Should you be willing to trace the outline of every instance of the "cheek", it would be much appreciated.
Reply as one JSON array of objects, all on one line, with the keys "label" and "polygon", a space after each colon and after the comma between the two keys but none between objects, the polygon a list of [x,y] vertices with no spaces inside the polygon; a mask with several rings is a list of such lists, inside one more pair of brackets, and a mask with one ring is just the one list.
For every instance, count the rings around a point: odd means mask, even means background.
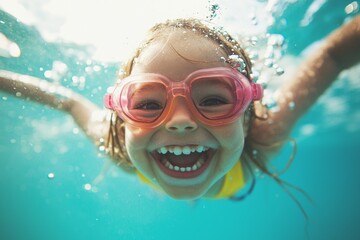
[{"label": "cheek", "polygon": [[217,180],[224,176],[234,165],[240,158],[243,151],[245,134],[244,136],[243,122],[240,119],[228,125],[219,127],[220,128],[214,128],[212,132],[216,137],[220,145],[216,168],[216,180]]},{"label": "cheek", "polygon": [[245,135],[244,131],[242,118],[226,126],[222,126],[221,128],[215,130],[215,134],[218,136],[217,138],[221,144],[225,149],[236,151],[242,150],[244,143]]},{"label": "cheek", "polygon": [[146,146],[147,146],[153,133],[153,131],[151,130],[146,130],[138,128],[135,128],[131,126],[125,126],[125,142],[127,149],[133,149],[138,150],[142,149]]},{"label": "cheek", "polygon": [[153,130],[146,130],[129,126],[125,126],[125,145],[129,156],[131,161],[134,163],[135,160],[141,160],[145,157],[147,148],[149,144],[151,137],[153,134]]},{"label": "cheek", "polygon": [[154,132],[154,130],[145,130],[137,128],[125,126],[125,144],[128,155],[131,161],[137,170],[143,174],[146,178],[150,179],[154,179],[154,176],[149,156],[147,152],[148,147]]}]

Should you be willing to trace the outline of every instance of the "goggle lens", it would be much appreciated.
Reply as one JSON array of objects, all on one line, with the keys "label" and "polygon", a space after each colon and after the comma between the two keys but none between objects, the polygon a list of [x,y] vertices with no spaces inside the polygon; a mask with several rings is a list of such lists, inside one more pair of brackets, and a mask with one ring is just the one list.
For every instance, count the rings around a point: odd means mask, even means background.
[{"label": "goggle lens", "polygon": [[234,109],[236,102],[236,95],[234,81],[226,77],[208,77],[210,78],[201,79],[201,78],[194,81],[191,87],[191,98],[195,107],[201,115],[208,119],[220,119],[225,117],[232,113]]},{"label": "goggle lens", "polygon": [[129,117],[135,121],[148,123],[153,122],[162,114],[164,110],[167,103],[167,93],[165,85],[157,82],[143,82],[139,83],[131,83],[126,86],[123,91],[121,98],[127,98],[127,104],[122,106],[125,112]]}]

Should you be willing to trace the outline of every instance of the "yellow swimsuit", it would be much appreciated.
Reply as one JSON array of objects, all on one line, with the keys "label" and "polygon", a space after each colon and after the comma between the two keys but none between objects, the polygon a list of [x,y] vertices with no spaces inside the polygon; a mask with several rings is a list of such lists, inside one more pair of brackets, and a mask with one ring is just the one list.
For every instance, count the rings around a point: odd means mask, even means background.
[{"label": "yellow swimsuit", "polygon": [[[215,199],[228,198],[232,196],[241,189],[244,185],[245,184],[243,171],[240,160],[236,162],[236,163],[230,171],[225,175],[222,187],[217,195],[214,197]],[[142,181],[158,189],[159,188],[155,185],[138,171],[136,171],[137,174],[141,181]]]}]

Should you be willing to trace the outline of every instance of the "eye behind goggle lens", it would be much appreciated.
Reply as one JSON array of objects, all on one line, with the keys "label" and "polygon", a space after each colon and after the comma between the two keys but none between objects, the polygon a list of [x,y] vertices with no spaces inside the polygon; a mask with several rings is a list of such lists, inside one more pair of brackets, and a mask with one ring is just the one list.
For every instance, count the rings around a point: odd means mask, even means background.
[{"label": "eye behind goggle lens", "polygon": [[234,83],[234,80],[228,77],[210,77],[199,79],[193,82],[191,89],[191,96],[195,106],[201,115],[208,119],[218,119],[225,118],[233,113],[237,102],[236,87]]},{"label": "eye behind goggle lens", "polygon": [[131,83],[126,86],[123,91],[122,95],[126,96],[127,101],[125,107],[125,113],[132,119],[136,121],[143,122],[152,122],[156,120],[162,113],[165,107],[167,101],[166,86],[163,84],[157,82],[153,83],[149,82],[143,82],[139,83]]}]

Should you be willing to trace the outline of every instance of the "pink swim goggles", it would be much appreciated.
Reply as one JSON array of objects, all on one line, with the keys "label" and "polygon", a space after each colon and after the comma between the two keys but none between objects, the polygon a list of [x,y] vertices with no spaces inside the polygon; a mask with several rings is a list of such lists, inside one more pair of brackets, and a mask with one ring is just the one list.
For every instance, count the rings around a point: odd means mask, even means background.
[{"label": "pink swim goggles", "polygon": [[105,95],[104,100],[104,104],[106,108],[116,111],[119,117],[126,122],[139,127],[155,128],[163,123],[173,108],[173,102],[176,97],[185,97],[188,108],[195,117],[204,124],[214,126],[226,124],[231,122],[238,118],[246,109],[252,101],[261,99],[263,94],[263,89],[261,85],[255,83],[251,83],[244,75],[232,68],[220,67],[197,70],[191,73],[184,80],[177,82],[173,81],[162,75],[151,73],[134,74],[117,82],[111,93]]}]

